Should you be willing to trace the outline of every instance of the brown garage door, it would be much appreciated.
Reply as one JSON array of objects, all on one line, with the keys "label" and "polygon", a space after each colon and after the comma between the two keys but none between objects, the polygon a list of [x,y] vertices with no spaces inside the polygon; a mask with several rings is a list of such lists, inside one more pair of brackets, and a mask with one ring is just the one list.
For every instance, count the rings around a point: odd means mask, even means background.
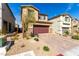
[{"label": "brown garage door", "polygon": [[48,33],[49,31],[49,26],[38,25],[34,25],[34,26],[33,30],[34,34],[43,33]]}]

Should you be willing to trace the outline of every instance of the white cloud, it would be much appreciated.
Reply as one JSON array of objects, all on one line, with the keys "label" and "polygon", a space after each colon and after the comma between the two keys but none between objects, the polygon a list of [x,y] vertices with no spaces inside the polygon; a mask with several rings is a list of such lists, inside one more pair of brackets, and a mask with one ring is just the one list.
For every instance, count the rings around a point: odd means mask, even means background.
[{"label": "white cloud", "polygon": [[71,10],[74,4],[69,4],[69,5],[66,10],[66,12]]}]

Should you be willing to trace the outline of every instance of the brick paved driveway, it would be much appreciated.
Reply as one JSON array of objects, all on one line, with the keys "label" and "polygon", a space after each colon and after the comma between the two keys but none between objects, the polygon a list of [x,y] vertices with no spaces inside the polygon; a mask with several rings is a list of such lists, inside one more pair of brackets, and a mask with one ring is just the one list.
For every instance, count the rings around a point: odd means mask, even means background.
[{"label": "brick paved driveway", "polygon": [[74,40],[69,37],[60,36],[56,34],[40,34],[39,37],[40,35],[40,40],[44,41],[45,42],[52,47],[53,50],[53,48],[59,53],[63,53],[61,54],[65,53],[65,52],[70,50],[77,46],[79,46],[79,41],[78,40]]},{"label": "brick paved driveway", "polygon": [[[31,40],[26,40],[22,38],[22,34],[20,34],[19,39],[20,40],[16,40],[15,43],[7,53],[6,55],[13,55],[25,52],[28,52],[29,50],[33,50],[35,55],[38,56],[56,56],[58,54],[62,54],[69,55],[67,54],[72,55],[72,54],[75,55],[71,52],[77,53],[76,52],[79,51],[77,48],[77,51],[75,47],[79,47],[79,40],[74,40],[69,37],[60,36],[56,34],[52,34],[48,33],[50,34],[46,33],[48,34],[44,33],[46,34],[40,34],[39,36],[39,40],[37,43],[35,40],[29,39]],[[44,46],[47,45],[50,49],[50,51],[48,52],[43,51],[42,47],[43,49],[43,45]],[[21,48],[22,43],[23,45],[24,43],[25,47]],[[73,51],[74,49],[75,51],[75,52]]]}]

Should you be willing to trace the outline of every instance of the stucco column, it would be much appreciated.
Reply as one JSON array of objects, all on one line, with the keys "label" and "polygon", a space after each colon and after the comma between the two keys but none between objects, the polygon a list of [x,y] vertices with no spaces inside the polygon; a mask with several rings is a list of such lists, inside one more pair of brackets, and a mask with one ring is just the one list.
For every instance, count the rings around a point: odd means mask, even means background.
[{"label": "stucco column", "polygon": [[49,28],[49,33],[53,33],[52,25],[50,25]]},{"label": "stucco column", "polygon": [[30,23],[28,27],[28,31],[29,33],[33,33],[33,25],[35,24],[31,23]]}]

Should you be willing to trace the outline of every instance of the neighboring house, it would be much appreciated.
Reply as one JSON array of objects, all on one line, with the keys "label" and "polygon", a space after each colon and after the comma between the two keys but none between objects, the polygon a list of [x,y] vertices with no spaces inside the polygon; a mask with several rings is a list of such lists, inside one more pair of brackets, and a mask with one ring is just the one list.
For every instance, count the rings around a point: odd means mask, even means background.
[{"label": "neighboring house", "polygon": [[18,32],[19,26],[18,24],[15,24],[15,32]]},{"label": "neighboring house", "polygon": [[2,20],[1,19],[2,19],[1,15],[2,17],[1,13],[2,15],[2,6],[0,2],[0,33],[1,33],[1,29],[2,23],[1,24]]},{"label": "neighboring house", "polygon": [[29,13],[33,14],[34,13],[35,20],[36,22],[35,23],[31,23],[28,27],[29,27],[29,32],[31,32],[35,34],[43,33],[47,33],[51,32],[51,26],[50,26],[52,23],[48,21],[48,16],[44,14],[39,14],[39,10],[33,6],[29,5],[24,5],[26,6],[21,6],[21,10],[22,24],[23,26],[21,27],[24,27],[25,20],[26,21],[28,20],[26,18],[28,14]]},{"label": "neighboring house", "polygon": [[79,20],[75,19],[77,18],[72,18],[72,34],[75,34],[73,35],[77,34],[77,33],[79,30]]},{"label": "neighboring house", "polygon": [[17,21],[15,21],[15,32],[18,32],[19,26]]},{"label": "neighboring house", "polygon": [[63,14],[56,16],[48,20],[52,22],[53,22],[52,26],[53,32],[54,30],[56,34],[57,33],[63,35],[65,31],[69,31],[67,32],[71,33],[71,19],[72,19],[70,15],[68,14]]},{"label": "neighboring house", "polygon": [[[0,30],[4,34],[13,32],[15,28],[15,17],[13,16],[13,14],[7,3],[2,3],[1,5],[2,5],[2,8],[0,7],[0,13],[2,11],[2,17],[0,17]],[[0,14],[1,14],[1,13]]]}]

